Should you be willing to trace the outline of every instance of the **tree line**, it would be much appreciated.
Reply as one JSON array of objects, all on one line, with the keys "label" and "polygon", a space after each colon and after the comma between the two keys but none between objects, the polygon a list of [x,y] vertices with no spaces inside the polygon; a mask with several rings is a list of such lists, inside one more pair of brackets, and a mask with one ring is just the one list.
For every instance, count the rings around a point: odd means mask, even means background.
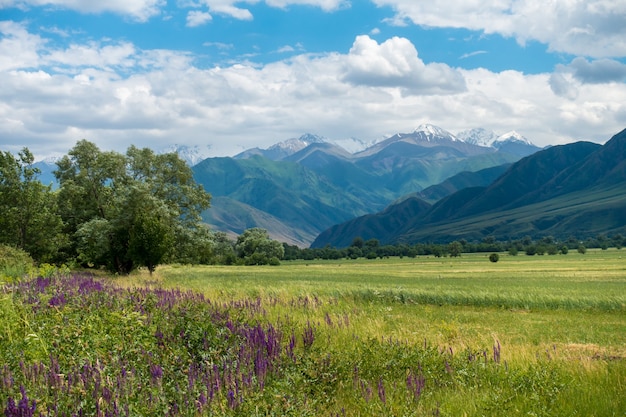
[{"label": "tree line", "polygon": [[150,149],[130,146],[125,154],[101,151],[95,144],[81,139],[58,163],[54,174],[59,184],[58,191],[38,180],[40,172],[34,165],[34,156],[26,147],[16,155],[9,152],[0,152],[0,244],[26,251],[37,263],[71,264],[106,269],[115,273],[126,274],[139,267],[146,267],[151,273],[159,263],[207,263],[245,264],[278,263],[285,253],[282,244],[269,238],[267,231],[256,228],[247,230],[234,241],[224,233],[210,231],[202,221],[200,213],[210,207],[211,196],[194,179],[190,168],[176,153],[156,154]]},{"label": "tree line", "polygon": [[285,244],[285,260],[343,259],[367,258],[371,259],[395,256],[402,257],[412,257],[427,255],[437,257],[457,257],[464,253],[490,253],[507,252],[512,255],[523,253],[530,256],[535,255],[547,255],[566,254],[571,250],[575,250],[581,253],[585,253],[587,248],[596,248],[607,249],[612,246],[620,249],[626,245],[626,238],[620,234],[616,234],[610,237],[602,234],[595,237],[590,237],[582,240],[573,236],[562,240],[549,236],[538,239],[533,239],[529,236],[520,239],[501,241],[491,236],[478,241],[470,242],[466,240],[458,240],[443,244],[439,243],[419,243],[410,245],[403,243],[391,245],[381,245],[378,239],[365,240],[360,237],[354,238],[350,246],[345,248],[336,248],[328,245],[322,248],[302,248],[292,245]]},{"label": "tree line", "polygon": [[473,242],[459,240],[444,244],[430,243],[383,245],[376,239],[355,238],[348,248],[301,248],[271,239],[267,230],[252,227],[233,239],[224,232],[212,231],[202,222],[201,213],[210,207],[211,196],[193,178],[192,170],[176,153],[156,154],[150,149],[130,146],[124,154],[102,151],[93,143],[81,139],[58,163],[54,174],[59,184],[57,191],[39,181],[39,170],[33,166],[35,158],[26,147],[16,156],[9,152],[0,152],[0,245],[23,250],[38,263],[64,264],[107,269],[113,273],[126,274],[139,267],[145,267],[152,273],[157,265],[165,263],[250,265],[279,264],[281,260],[404,257],[423,255],[454,257],[473,252],[508,252],[513,255],[523,252],[528,255],[564,254],[571,250],[583,252],[588,248],[624,247],[626,238],[619,234],[611,236],[601,235],[583,240],[573,237],[561,241],[551,236],[533,240],[530,236],[515,240],[500,241],[492,236]]}]

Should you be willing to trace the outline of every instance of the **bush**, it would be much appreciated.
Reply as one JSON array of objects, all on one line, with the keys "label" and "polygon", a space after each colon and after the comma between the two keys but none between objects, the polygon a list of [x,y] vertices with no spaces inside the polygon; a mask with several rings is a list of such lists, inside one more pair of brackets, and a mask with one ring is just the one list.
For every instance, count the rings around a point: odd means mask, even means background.
[{"label": "bush", "polygon": [[0,280],[17,281],[26,276],[33,267],[35,263],[28,253],[20,249],[5,245],[0,245]]},{"label": "bush", "polygon": [[499,254],[497,253],[493,253],[489,255],[489,260],[494,263],[498,262],[499,260]]}]

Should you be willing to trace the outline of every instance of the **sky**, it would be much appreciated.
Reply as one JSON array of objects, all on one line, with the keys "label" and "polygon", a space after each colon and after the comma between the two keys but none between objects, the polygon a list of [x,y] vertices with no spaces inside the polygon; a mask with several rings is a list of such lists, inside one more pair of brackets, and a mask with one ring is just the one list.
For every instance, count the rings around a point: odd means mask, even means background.
[{"label": "sky", "polygon": [[161,150],[173,144],[198,146],[212,156],[231,156],[251,147],[265,147],[309,132],[334,140],[354,138],[367,142],[410,131],[426,122],[455,133],[480,126],[500,134],[515,130],[540,147],[584,140],[602,143],[626,127],[626,0],[126,0],[0,0],[0,150],[16,152],[27,146],[37,159],[66,155],[79,139],[87,139],[103,150],[125,151],[131,145]]}]

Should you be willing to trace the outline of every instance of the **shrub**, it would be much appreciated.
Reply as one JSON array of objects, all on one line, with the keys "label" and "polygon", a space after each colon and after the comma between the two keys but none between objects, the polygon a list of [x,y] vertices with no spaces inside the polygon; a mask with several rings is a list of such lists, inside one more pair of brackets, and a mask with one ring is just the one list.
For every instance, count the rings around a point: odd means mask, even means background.
[{"label": "shrub", "polygon": [[34,262],[28,253],[20,249],[5,245],[0,245],[0,280],[18,281],[22,278],[27,275],[29,270],[33,269]]},{"label": "shrub", "polygon": [[499,254],[497,253],[493,253],[489,255],[489,260],[494,263],[498,262],[499,260]]}]

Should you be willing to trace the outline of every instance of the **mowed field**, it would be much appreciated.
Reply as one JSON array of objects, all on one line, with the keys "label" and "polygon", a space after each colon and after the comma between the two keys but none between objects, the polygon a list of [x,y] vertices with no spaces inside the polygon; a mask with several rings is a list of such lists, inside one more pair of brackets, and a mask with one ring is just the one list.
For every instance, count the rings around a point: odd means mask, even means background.
[{"label": "mowed field", "polygon": [[[462,355],[466,352],[488,352],[492,358],[494,346],[499,346],[500,362],[520,369],[552,363],[559,364],[564,380],[587,380],[591,383],[576,394],[588,405],[577,411],[574,407],[543,409],[544,415],[563,415],[565,411],[582,415],[626,415],[626,250],[609,249],[550,256],[501,255],[498,263],[489,262],[488,254],[465,254],[457,258],[437,258],[433,257],[287,262],[277,267],[205,267],[171,266],[161,267],[152,279],[162,286],[191,289],[205,294],[207,298],[224,302],[247,299],[258,300],[263,306],[262,320],[273,322],[285,317],[301,326],[312,322],[325,337],[321,350],[335,351],[343,346],[348,350],[354,340],[376,340],[382,343],[400,343],[408,347],[435,346],[454,355]],[[470,406],[471,402],[465,402],[467,415],[481,415],[480,406]],[[464,409],[462,402],[448,408],[449,416]],[[563,402],[572,401],[566,394]],[[532,404],[532,395],[526,400]],[[448,405],[440,404],[442,411]]]}]

